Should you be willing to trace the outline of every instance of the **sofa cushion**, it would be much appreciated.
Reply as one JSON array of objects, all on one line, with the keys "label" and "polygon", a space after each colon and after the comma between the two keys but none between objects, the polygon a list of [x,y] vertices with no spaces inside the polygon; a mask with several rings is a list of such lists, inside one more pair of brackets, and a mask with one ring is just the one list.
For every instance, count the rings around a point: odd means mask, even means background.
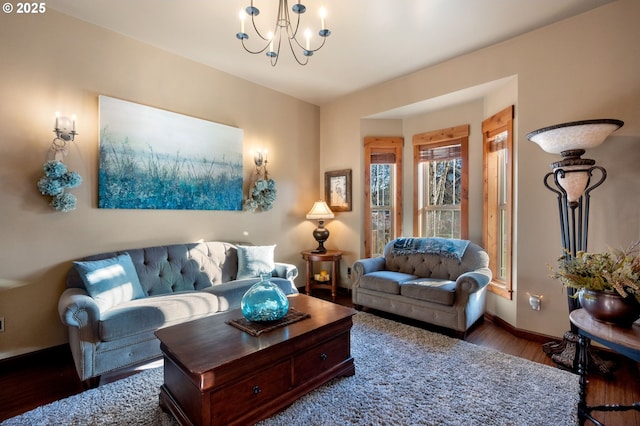
[{"label": "sofa cushion", "polygon": [[449,306],[452,306],[455,300],[455,293],[456,285],[455,281],[435,279],[423,278],[403,282],[400,291],[401,295],[409,298],[431,302]]},{"label": "sofa cushion", "polygon": [[377,271],[366,274],[362,277],[360,287],[391,294],[400,294],[400,284],[408,280],[412,280],[420,278],[414,275],[399,272],[385,271]]},{"label": "sofa cushion", "polygon": [[214,313],[218,311],[219,304],[216,296],[205,292],[180,292],[172,294],[148,297],[124,303],[107,311],[101,315],[101,320],[99,326],[100,337],[102,341],[112,341],[148,331],[153,331],[159,328]]},{"label": "sofa cushion", "polygon": [[274,255],[275,245],[263,246],[247,246],[237,245],[238,261],[238,270],[237,279],[240,280],[250,278],[258,277],[262,274],[272,274],[275,268]]},{"label": "sofa cushion", "polygon": [[81,278],[89,295],[95,300],[101,312],[105,311],[124,302],[126,302],[146,296],[142,288],[137,274],[131,258],[127,252],[114,257],[100,260],[90,261],[77,261],[73,263]]}]

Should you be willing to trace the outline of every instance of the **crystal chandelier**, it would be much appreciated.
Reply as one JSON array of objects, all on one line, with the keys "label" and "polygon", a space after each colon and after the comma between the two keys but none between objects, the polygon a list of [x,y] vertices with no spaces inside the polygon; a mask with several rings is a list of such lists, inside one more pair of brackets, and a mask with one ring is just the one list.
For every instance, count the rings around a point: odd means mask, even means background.
[{"label": "crystal chandelier", "polygon": [[[258,8],[254,6],[254,0],[251,0],[251,5],[240,11],[241,30],[236,35],[247,52],[254,54],[266,53],[270,60],[272,66],[276,65],[280,56],[280,50],[283,44],[283,39],[288,44],[295,59],[300,65],[306,65],[310,57],[324,46],[326,39],[332,32],[326,28],[326,12],[325,8],[320,8],[321,28],[318,33],[322,40],[319,46],[311,49],[311,38],[312,34],[310,29],[306,29],[304,33],[304,39],[301,43],[298,37],[298,33],[300,25],[300,15],[306,12],[306,6],[297,1],[290,9],[295,15],[295,22],[292,22],[287,0],[279,0],[276,23],[273,30],[266,33],[258,29],[255,21],[260,12]],[[246,17],[250,17],[251,26],[259,39],[256,43],[257,47],[256,51],[247,46],[249,37],[245,30]]]}]

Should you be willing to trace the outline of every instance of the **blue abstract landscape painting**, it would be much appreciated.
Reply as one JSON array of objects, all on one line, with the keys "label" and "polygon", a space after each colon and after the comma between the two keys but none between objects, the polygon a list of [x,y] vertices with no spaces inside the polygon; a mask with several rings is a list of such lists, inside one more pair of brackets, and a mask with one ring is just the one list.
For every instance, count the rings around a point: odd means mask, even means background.
[{"label": "blue abstract landscape painting", "polygon": [[242,151],[243,133],[241,129],[104,96],[99,96],[100,122],[99,173],[99,207],[119,209],[179,209],[202,210],[242,210]]}]

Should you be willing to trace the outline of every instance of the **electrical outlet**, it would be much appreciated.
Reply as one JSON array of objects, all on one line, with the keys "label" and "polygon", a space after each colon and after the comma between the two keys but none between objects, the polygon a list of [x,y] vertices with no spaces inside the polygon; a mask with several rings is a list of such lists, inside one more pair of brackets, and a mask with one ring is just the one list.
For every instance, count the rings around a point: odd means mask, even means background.
[{"label": "electrical outlet", "polygon": [[5,324],[4,317],[0,317],[0,332],[4,332],[5,330]]},{"label": "electrical outlet", "polygon": [[347,270],[347,275],[349,275],[350,277],[351,273],[351,267],[348,267]]}]

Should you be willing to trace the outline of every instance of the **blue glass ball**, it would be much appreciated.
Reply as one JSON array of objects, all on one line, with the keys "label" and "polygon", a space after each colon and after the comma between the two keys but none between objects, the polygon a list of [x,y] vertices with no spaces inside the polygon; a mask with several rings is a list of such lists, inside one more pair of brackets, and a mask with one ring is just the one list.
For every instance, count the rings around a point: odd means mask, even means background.
[{"label": "blue glass ball", "polygon": [[250,288],[244,295],[241,301],[241,310],[243,315],[248,321],[257,322],[265,322],[278,320],[282,318],[287,314],[289,307],[289,300],[280,288],[269,280],[269,275],[261,275],[261,280]]}]

